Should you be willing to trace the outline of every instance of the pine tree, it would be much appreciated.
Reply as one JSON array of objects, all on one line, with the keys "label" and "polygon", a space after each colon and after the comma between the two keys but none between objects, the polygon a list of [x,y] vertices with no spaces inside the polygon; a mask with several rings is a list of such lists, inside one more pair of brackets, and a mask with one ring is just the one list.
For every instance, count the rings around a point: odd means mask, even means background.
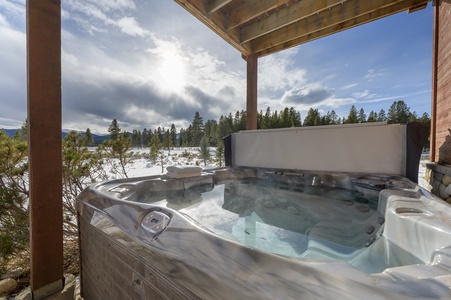
[{"label": "pine tree", "polygon": [[420,116],[419,122],[426,124],[430,124],[430,120],[431,121],[429,116],[428,113],[424,112],[421,117]]},{"label": "pine tree", "polygon": [[163,136],[163,145],[168,151],[168,155],[170,152],[170,150],[173,145],[172,142],[171,135],[169,130],[170,129],[166,130]]},{"label": "pine tree", "polygon": [[147,147],[149,145],[150,139],[151,138],[149,134],[149,130],[148,132],[147,128],[144,128],[141,135],[142,143],[141,145],[144,147]]},{"label": "pine tree", "polygon": [[346,124],[350,124],[357,123],[359,122],[357,114],[357,110],[355,106],[353,104],[350,109],[350,111],[348,116],[346,120]]},{"label": "pine tree", "polygon": [[418,121],[418,117],[416,113],[416,111],[415,111],[411,113],[408,120],[409,124],[411,122],[416,122]]},{"label": "pine tree", "polygon": [[216,152],[215,156],[216,158],[219,162],[219,167],[222,167],[222,163],[224,155],[224,145],[221,139],[219,142],[218,140],[218,146],[217,144]]},{"label": "pine tree", "polygon": [[[128,178],[126,167],[131,161],[132,157],[128,152],[131,147],[131,138],[129,138],[127,132],[121,134],[121,129],[118,124],[115,118],[110,126],[109,125],[108,131],[110,134],[110,139],[102,143],[100,147],[107,155],[107,159],[111,159],[110,163],[112,164],[112,170],[116,175]],[[114,159],[118,159],[117,163]]]},{"label": "pine tree", "polygon": [[171,124],[170,135],[172,146],[177,147],[177,131],[175,126],[173,123]]},{"label": "pine tree", "polygon": [[319,125],[320,121],[320,115],[318,109],[316,109],[310,108],[305,119],[304,118],[303,126],[312,126]]},{"label": "pine tree", "polygon": [[152,161],[153,165],[157,163],[158,156],[159,158],[161,148],[161,144],[157,134],[154,134],[149,143],[150,149],[150,157]]},{"label": "pine tree", "polygon": [[387,114],[387,122],[389,123],[396,124],[400,123],[401,124],[407,124],[411,115],[409,107],[406,104],[403,100],[398,100],[400,101],[394,101],[392,105],[390,107]]},{"label": "pine tree", "polygon": [[299,127],[302,125],[301,121],[301,117],[300,113],[296,111],[292,106],[289,110],[289,116],[291,127]]},{"label": "pine tree", "polygon": [[271,128],[280,128],[279,121],[279,115],[277,111],[274,111],[273,115],[271,117]]},{"label": "pine tree", "polygon": [[382,122],[387,121],[387,119],[386,115],[385,110],[381,109],[378,114],[377,116],[377,120],[378,122]]},{"label": "pine tree", "polygon": [[108,179],[103,163],[103,158],[106,155],[101,151],[90,151],[86,146],[88,137],[84,134],[78,133],[72,130],[64,139],[62,145],[62,161],[63,183],[64,232],[69,238],[73,239],[78,236],[76,220],[77,212],[75,202],[76,197],[88,186],[95,182]]},{"label": "pine tree", "polygon": [[204,127],[203,120],[199,113],[200,112],[196,112],[192,122],[192,126],[191,131],[192,142],[191,146],[198,147],[204,134]]},{"label": "pine tree", "polygon": [[263,116],[262,127],[263,129],[267,129],[272,128],[271,119],[271,112],[270,107],[267,107],[264,117]]},{"label": "pine tree", "polygon": [[233,126],[234,132],[236,132],[240,131],[240,115],[239,111],[236,111],[235,116],[233,120]]},{"label": "pine tree", "polygon": [[29,227],[28,216],[28,178],[27,174],[28,166],[26,159],[28,152],[27,142],[20,137],[11,139],[7,135],[3,130],[0,130],[0,273],[2,273],[2,269],[7,266],[7,262],[13,258],[17,260],[24,254],[28,252]]},{"label": "pine tree", "polygon": [[331,123],[329,124],[339,124],[338,119],[338,117],[335,111],[333,109],[330,114],[330,119]]},{"label": "pine tree", "polygon": [[367,122],[376,122],[377,120],[377,113],[376,113],[373,111],[371,111],[368,116]]},{"label": "pine tree", "polygon": [[217,140],[221,140],[225,137],[233,133],[233,129],[231,125],[230,118],[225,116],[222,116],[222,114],[219,120],[218,127]]},{"label": "pine tree", "polygon": [[186,141],[185,143],[186,137],[186,133],[185,129],[181,128],[179,134],[179,146],[181,147],[185,147],[186,145]]},{"label": "pine tree", "polygon": [[110,134],[110,139],[112,140],[116,140],[121,132],[121,130],[116,119],[114,119],[110,125],[108,129],[108,133]]},{"label": "pine tree", "polygon": [[289,111],[288,107],[285,107],[284,110],[281,111],[280,115],[280,119],[279,123],[281,128],[287,128],[292,126],[292,123],[290,119]]},{"label": "pine tree", "polygon": [[359,111],[358,116],[358,123],[365,123],[366,121],[366,115],[363,108],[362,107]]},{"label": "pine tree", "polygon": [[165,130],[164,132],[164,128],[161,128],[159,125],[158,127],[154,133],[154,134],[158,136],[160,143],[163,143],[163,137]]},{"label": "pine tree", "polygon": [[92,134],[90,129],[88,128],[87,127],[85,134],[86,139],[85,144],[85,146],[90,147],[90,146],[94,146],[95,145],[94,138]]},{"label": "pine tree", "polygon": [[206,166],[207,160],[209,160],[211,155],[210,154],[209,141],[207,136],[205,136],[201,139],[200,144],[199,152],[199,156],[204,162],[204,166]]},{"label": "pine tree", "polygon": [[240,115],[239,126],[238,131],[246,130],[247,115],[246,111],[242,110],[240,111]]}]

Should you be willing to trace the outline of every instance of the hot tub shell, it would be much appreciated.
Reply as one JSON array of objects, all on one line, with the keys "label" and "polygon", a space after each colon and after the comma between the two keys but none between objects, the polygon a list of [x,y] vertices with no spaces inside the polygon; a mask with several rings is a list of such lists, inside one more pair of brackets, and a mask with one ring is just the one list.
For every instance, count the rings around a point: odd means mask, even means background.
[{"label": "hot tub shell", "polygon": [[[80,241],[82,294],[88,299],[363,299],[451,299],[451,208],[447,203],[433,196],[415,184],[424,130],[413,130],[407,125],[372,124],[241,132],[225,138],[227,168],[205,172],[199,176],[177,179],[161,176],[110,181],[93,185],[84,191],[77,199]],[[349,262],[339,259],[320,259],[316,256],[308,255],[328,243],[343,242],[350,244],[355,220],[351,218],[335,226],[322,222],[306,233],[307,248],[305,257],[284,255],[263,247],[218,234],[180,211],[183,207],[197,206],[202,199],[190,192],[201,186],[212,186],[236,178],[246,180],[269,179],[275,182],[299,182],[304,192],[311,188],[336,188],[363,189],[365,193],[376,195],[376,203],[372,219],[364,220],[369,235],[356,241],[364,254]],[[183,203],[169,201],[170,191],[181,191],[187,195]],[[232,208],[228,199],[224,199],[223,208],[238,214],[247,214],[245,208]],[[149,191],[166,201],[166,205],[154,205],[155,201],[145,201]],[[378,271],[372,267],[373,257],[381,258],[388,267]],[[345,230],[347,233],[323,243],[321,237]],[[283,222],[273,222],[271,226],[283,226]],[[376,224],[378,216],[382,216],[383,222]]]},{"label": "hot tub shell", "polygon": [[[359,270],[344,261],[297,258],[278,255],[237,242],[216,234],[174,209],[143,202],[140,195],[150,190],[156,191],[189,190],[206,183],[214,184],[232,177],[249,179],[262,177],[277,181],[284,179],[291,181],[298,175],[303,182],[320,185],[325,188],[330,179],[339,176],[350,178],[375,178],[375,175],[314,172],[303,172],[291,170],[257,169],[234,168],[211,171],[194,178],[174,179],[163,176],[113,181],[97,184],[84,191],[78,199],[80,235],[82,291],[87,299],[297,299],[301,298],[324,299],[361,299],[363,294],[375,299],[406,299],[417,298],[446,299],[451,296],[451,210],[446,203],[432,196],[406,178],[381,176],[391,188],[384,188],[379,194],[377,210],[385,217],[382,229],[375,233],[374,251],[383,253],[388,264],[397,266],[372,274]],[[169,218],[158,231],[143,225],[145,217],[152,213],[163,214]],[[177,204],[189,206],[196,202],[188,200],[187,204]],[[418,263],[409,264],[413,256]]]}]

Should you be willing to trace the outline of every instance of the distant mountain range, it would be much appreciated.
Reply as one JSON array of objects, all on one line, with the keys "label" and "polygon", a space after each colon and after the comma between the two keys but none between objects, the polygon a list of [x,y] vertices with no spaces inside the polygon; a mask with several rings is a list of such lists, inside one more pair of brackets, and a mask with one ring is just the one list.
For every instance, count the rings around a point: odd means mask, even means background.
[{"label": "distant mountain range", "polygon": [[[108,139],[109,139],[110,136],[108,135],[102,135],[92,134],[94,139],[95,145],[97,145]],[[1,130],[3,130],[9,137],[13,137],[18,129],[5,129],[0,129]],[[63,130],[62,133],[62,138],[64,139],[70,131],[71,130]],[[86,132],[79,132],[83,134]]]}]

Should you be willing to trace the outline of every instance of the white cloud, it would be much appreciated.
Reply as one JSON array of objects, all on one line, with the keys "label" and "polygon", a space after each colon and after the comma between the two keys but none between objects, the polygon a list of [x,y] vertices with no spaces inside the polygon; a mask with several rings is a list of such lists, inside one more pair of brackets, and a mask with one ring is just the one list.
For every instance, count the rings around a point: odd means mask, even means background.
[{"label": "white cloud", "polygon": [[25,20],[25,7],[26,5],[25,0],[17,0],[15,1],[0,1],[0,15],[2,15],[6,20],[6,17],[12,21],[17,22],[24,22]]},{"label": "white cloud", "polygon": [[[188,126],[191,121],[195,111],[200,111],[205,120],[212,118],[216,119],[222,114],[227,114],[231,111],[244,109],[245,105],[244,61],[242,72],[237,72],[216,56],[203,49],[191,49],[182,42],[174,38],[165,38],[150,35],[151,39],[143,39],[141,45],[148,44],[134,49],[134,56],[128,51],[123,51],[123,58],[109,48],[78,37],[63,30],[63,68],[64,124],[78,125],[79,129],[85,130],[92,118],[86,119],[80,116],[88,113],[101,119],[116,119],[132,129],[162,126],[167,127],[174,122]],[[166,60],[174,59],[184,65],[186,72],[183,85],[178,89],[174,89],[175,82],[165,82],[162,68]],[[179,78],[177,74],[173,74],[172,80]]]},{"label": "white cloud", "polygon": [[26,36],[23,32],[7,27],[0,25],[0,67],[0,116],[6,119],[17,118],[19,123],[23,122],[26,116],[26,53],[25,49],[26,41]]},{"label": "white cloud", "polygon": [[282,93],[294,86],[299,86],[305,84],[307,80],[306,77],[306,70],[292,65],[292,59],[297,52],[296,50],[291,49],[289,50],[265,57],[259,60],[258,72],[258,80],[259,88],[262,92],[277,93]]},{"label": "white cloud", "polygon": [[353,84],[349,84],[342,87],[342,90],[345,90],[350,89],[359,85],[359,83],[351,83]]},{"label": "white cloud", "polygon": [[0,14],[0,26],[5,27],[9,27],[9,25],[6,19],[3,15]]},{"label": "white cloud", "polygon": [[386,101],[395,100],[407,99],[412,97],[415,96],[425,94],[430,94],[431,92],[431,90],[424,90],[413,93],[411,93],[400,95],[390,96],[386,97],[382,97],[374,99],[362,101],[359,102],[361,103],[374,103]]},{"label": "white cloud", "polygon": [[369,69],[366,74],[364,78],[368,81],[370,82],[376,79],[377,78],[381,77],[385,75],[386,74],[380,71],[377,71],[373,69]]},{"label": "white cloud", "polygon": [[79,28],[93,35],[97,32],[107,32],[115,28],[119,28],[124,34],[143,37],[149,33],[141,27],[134,17],[130,16],[124,16],[124,13],[132,12],[136,7],[133,1],[125,0],[117,0],[113,1],[105,0],[92,0],[86,1],[68,0],[63,2],[62,17],[63,19],[72,20],[76,22]]},{"label": "white cloud", "polygon": [[315,83],[317,84],[307,84],[302,86],[296,87],[290,90],[285,92],[281,100],[288,105],[296,104],[304,107],[307,106],[311,107],[313,106],[317,106],[333,96],[333,90],[327,88],[320,85],[321,84]]},{"label": "white cloud", "polygon": [[133,10],[136,8],[135,4],[133,0],[90,0],[86,1],[89,2],[100,7],[103,11],[108,12],[120,10],[120,11],[127,10]]},{"label": "white cloud", "polygon": [[141,36],[141,37],[151,34],[147,31],[140,27],[136,20],[132,17],[123,17],[117,21],[117,24],[121,30],[123,32],[132,36]]},{"label": "white cloud", "polygon": [[322,102],[321,105],[330,107],[335,108],[339,108],[339,107],[347,105],[356,103],[357,101],[353,98],[339,98],[331,97]]},{"label": "white cloud", "polygon": [[364,92],[357,92],[352,94],[353,97],[358,98],[365,98],[369,96],[370,94],[371,93],[367,90],[362,91]]}]

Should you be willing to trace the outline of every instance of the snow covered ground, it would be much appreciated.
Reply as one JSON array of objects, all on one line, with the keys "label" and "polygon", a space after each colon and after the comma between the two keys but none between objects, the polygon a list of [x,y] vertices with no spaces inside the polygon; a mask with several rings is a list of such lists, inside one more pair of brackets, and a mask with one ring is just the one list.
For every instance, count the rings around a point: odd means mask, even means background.
[{"label": "snow covered ground", "polygon": [[[165,150],[163,151],[165,158],[164,157],[163,171],[159,160],[155,165],[149,158],[140,158],[136,159],[126,167],[127,174],[129,178],[136,177],[158,175],[166,173],[166,167],[171,166],[198,166],[207,169],[215,168],[219,167],[219,163],[215,161],[216,148],[212,147],[210,149],[211,159],[208,161],[206,166],[204,166],[204,161],[198,158],[199,148],[195,147],[191,147],[187,148],[174,148],[169,151]],[[141,154],[142,157],[145,154],[149,154],[149,148],[135,148],[131,150],[136,154]],[[188,157],[187,153],[191,154]]]}]

